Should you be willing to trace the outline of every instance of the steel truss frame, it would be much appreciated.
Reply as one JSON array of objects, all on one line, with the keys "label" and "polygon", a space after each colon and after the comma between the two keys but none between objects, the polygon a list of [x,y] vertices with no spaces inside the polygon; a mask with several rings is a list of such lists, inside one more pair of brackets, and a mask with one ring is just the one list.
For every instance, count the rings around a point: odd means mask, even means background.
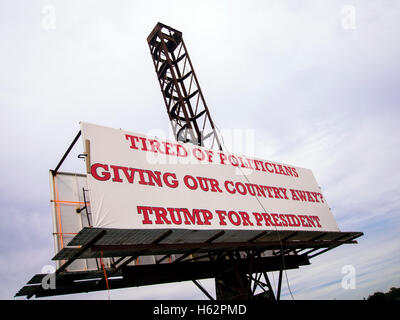
[{"label": "steel truss frame", "polygon": [[[234,245],[218,247],[200,255],[194,254],[203,246],[207,247],[212,244],[210,239],[202,244],[198,244],[195,252],[191,245],[188,251],[183,251],[182,258],[170,263],[159,263],[147,265],[127,265],[138,257],[148,254],[149,247],[144,246],[133,253],[131,246],[127,246],[126,255],[113,257],[118,260],[105,270],[69,272],[65,269],[77,259],[83,258],[86,252],[93,250],[103,256],[103,250],[107,250],[107,246],[96,245],[107,233],[107,229],[92,229],[91,236],[86,243],[76,250],[64,264],[58,268],[54,275],[57,285],[55,289],[43,290],[42,281],[48,274],[36,274],[15,296],[41,297],[130,287],[184,281],[191,281],[210,299],[214,299],[201,285],[197,280],[212,278],[216,278],[216,300],[256,300],[261,299],[280,300],[282,284],[282,275],[284,270],[298,268],[303,265],[310,264],[309,259],[343,244],[357,243],[353,240],[360,237],[363,233],[356,233],[352,237],[342,241],[338,238],[331,241],[327,241],[322,245],[315,245],[315,241],[300,242],[295,246],[287,241],[282,241],[279,247],[275,244],[278,254],[266,256],[262,254],[272,244],[267,244],[263,247],[250,242],[241,249]],[[275,294],[271,284],[267,272],[279,271],[278,285]],[[166,239],[172,234],[172,230],[167,230],[152,242],[151,247],[162,246],[161,242]],[[310,248],[304,253],[298,254],[299,250]],[[263,292],[255,293],[258,288]],[[344,238],[346,232],[339,237]],[[314,254],[319,249],[323,250]],[[166,253],[170,249],[166,248]]]},{"label": "steel truss frame", "polygon": [[158,23],[148,37],[147,40],[161,90],[173,131],[177,141],[188,142],[209,148],[222,150],[222,146],[211,117],[185,44],[182,37],[182,32],[160,23]]}]

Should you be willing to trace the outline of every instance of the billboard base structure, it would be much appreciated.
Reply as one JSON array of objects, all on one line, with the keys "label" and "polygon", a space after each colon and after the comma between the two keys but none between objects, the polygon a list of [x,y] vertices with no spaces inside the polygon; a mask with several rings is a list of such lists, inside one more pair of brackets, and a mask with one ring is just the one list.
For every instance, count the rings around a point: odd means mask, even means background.
[{"label": "billboard base structure", "polygon": [[[354,240],[364,234],[360,232],[270,231],[257,231],[211,230],[203,231],[175,229],[171,230],[130,230],[95,228],[84,228],[72,240],[67,247],[63,248],[53,259],[65,261],[54,274],[54,288],[44,289],[43,282],[47,274],[36,274],[15,296],[41,297],[152,285],[185,281],[191,281],[211,299],[215,299],[196,281],[202,279],[216,278],[216,300],[280,299],[282,278],[283,271],[310,264],[310,259],[341,245],[358,243]],[[65,271],[66,267],[78,259],[101,258],[104,257],[112,258],[114,262],[109,268],[103,269],[73,272]],[[162,255],[155,264],[139,265],[128,265],[134,260],[145,255]],[[266,272],[279,271],[278,288],[274,292]],[[172,263],[164,263],[172,253],[178,257]],[[261,292],[256,293],[257,288],[261,288]]]},{"label": "billboard base structure", "polygon": [[[310,259],[344,244],[355,244],[358,237],[362,236],[363,232],[274,230],[168,229],[126,229],[93,227],[90,197],[87,192],[86,174],[58,172],[60,167],[81,135],[79,132],[55,169],[50,171],[50,184],[52,189],[53,231],[56,254],[53,258],[56,262],[57,270],[52,274],[37,274],[14,296],[19,297],[44,297],[178,282],[191,280],[209,299],[226,300],[280,300],[283,274],[285,270],[298,268],[310,264]],[[215,298],[201,286],[198,280],[215,278]],[[276,290],[272,287],[267,272],[280,272]],[[86,153],[78,156],[88,158],[90,154]]]}]

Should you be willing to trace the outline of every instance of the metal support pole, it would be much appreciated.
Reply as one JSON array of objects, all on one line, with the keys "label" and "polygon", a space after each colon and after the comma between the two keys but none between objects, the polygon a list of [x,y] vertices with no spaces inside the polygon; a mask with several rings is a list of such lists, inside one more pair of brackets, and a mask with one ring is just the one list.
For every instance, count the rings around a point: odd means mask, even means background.
[{"label": "metal support pole", "polygon": [[[106,232],[105,230],[101,230],[98,234],[93,237],[88,243],[84,245],[66,262],[55,271],[55,281],[57,281],[57,276],[58,276],[70,265],[77,259],[97,241],[102,237],[104,236]],[[40,288],[26,297],[29,299],[38,292],[44,289]]]},{"label": "metal support pole", "polygon": [[[106,272],[106,276],[109,277],[113,275],[117,272],[122,268],[144,253],[147,250],[143,250],[138,253],[132,256],[123,262],[121,265],[117,266],[114,263],[114,269],[109,272],[108,275]],[[172,230],[167,230],[166,232],[162,234],[162,235],[152,242],[152,244],[156,244],[163,240],[167,237],[172,233]],[[96,282],[95,285],[99,285],[106,280],[106,279],[105,275],[104,277]],[[117,261],[122,261],[121,258]]]},{"label": "metal support pole", "polygon": [[61,166],[64,161],[68,155],[69,153],[72,149],[79,138],[81,134],[81,132],[80,130],[69,147],[56,167],[52,172],[53,172],[53,175],[56,175],[58,170]]},{"label": "metal support pole", "polygon": [[278,287],[277,292],[277,296],[276,300],[280,300],[281,290],[282,277],[283,271],[283,265],[282,268],[280,270],[279,274]]},{"label": "metal support pole", "polygon": [[86,244],[79,249],[71,258],[58,269],[55,271],[56,275],[60,274],[62,272],[84,252],[92,246],[97,241],[106,234],[106,230],[101,230],[97,235]]},{"label": "metal support pole", "polygon": [[195,285],[211,300],[216,300],[199,284],[196,280],[192,280]]}]

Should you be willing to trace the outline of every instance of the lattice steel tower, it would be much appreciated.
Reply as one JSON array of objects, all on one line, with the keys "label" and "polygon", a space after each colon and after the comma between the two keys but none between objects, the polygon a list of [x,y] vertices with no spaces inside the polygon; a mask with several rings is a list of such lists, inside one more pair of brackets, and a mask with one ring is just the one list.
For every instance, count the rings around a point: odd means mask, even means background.
[{"label": "lattice steel tower", "polygon": [[187,142],[213,149],[223,150],[221,144],[202,92],[187,50],[182,37],[182,32],[160,23],[158,23],[150,34],[147,39],[164,100],[172,127],[173,133],[178,141]]}]

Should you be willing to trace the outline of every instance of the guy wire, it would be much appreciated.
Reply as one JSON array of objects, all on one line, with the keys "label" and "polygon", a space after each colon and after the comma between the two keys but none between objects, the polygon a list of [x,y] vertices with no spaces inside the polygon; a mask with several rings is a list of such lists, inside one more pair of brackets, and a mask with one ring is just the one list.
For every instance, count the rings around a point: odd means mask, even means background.
[{"label": "guy wire", "polygon": [[[276,226],[274,226],[280,244],[282,260],[282,264],[284,271],[288,289],[290,294],[292,298],[293,301],[295,299],[294,298],[290,287],[286,269],[284,254],[283,246],[278,230]],[[215,125],[219,133],[221,138],[222,144],[225,150],[222,150],[228,153],[229,155],[233,155],[227,149],[227,148],[225,144],[224,139],[221,132],[219,128]],[[267,212],[256,193],[255,192],[255,196],[259,204],[264,211],[265,212]],[[242,174],[246,179],[249,184],[251,183],[249,179],[240,166],[237,167],[241,170]]]}]

